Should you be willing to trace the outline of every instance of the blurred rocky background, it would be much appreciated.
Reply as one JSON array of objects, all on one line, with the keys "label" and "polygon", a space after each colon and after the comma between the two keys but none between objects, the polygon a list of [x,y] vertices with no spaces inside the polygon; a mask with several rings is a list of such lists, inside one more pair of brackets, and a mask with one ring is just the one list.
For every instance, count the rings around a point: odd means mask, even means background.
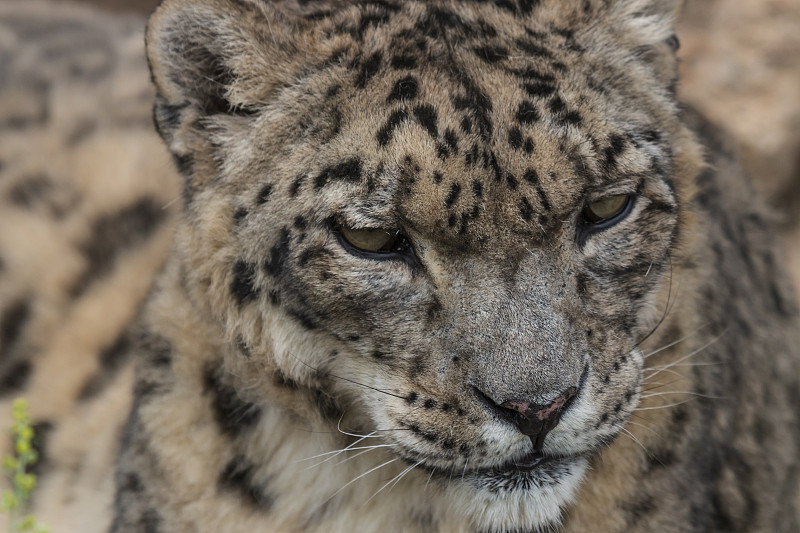
[{"label": "blurred rocky background", "polygon": [[[681,41],[682,99],[700,109],[708,118],[728,131],[742,163],[766,198],[776,209],[776,222],[780,228],[785,252],[794,258],[796,278],[800,283],[800,0],[686,0],[678,32]],[[148,14],[156,7],[158,0],[81,0],[109,10]]]}]

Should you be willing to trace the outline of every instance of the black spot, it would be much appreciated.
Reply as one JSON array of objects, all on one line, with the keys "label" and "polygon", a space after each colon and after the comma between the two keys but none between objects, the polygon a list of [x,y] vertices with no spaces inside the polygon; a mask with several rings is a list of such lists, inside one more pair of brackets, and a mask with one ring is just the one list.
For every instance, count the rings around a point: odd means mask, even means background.
[{"label": "black spot", "polygon": [[533,209],[526,197],[522,197],[518,205],[518,209],[522,218],[527,222],[529,222],[533,213]]},{"label": "black spot", "polygon": [[564,114],[561,118],[562,122],[576,126],[580,125],[582,123],[583,119],[579,112],[572,110]]},{"label": "black spot", "polygon": [[326,98],[330,99],[331,98],[335,97],[341,89],[341,85],[337,84],[335,84],[328,88],[326,92]]},{"label": "black spot", "polygon": [[380,68],[382,59],[382,54],[379,50],[367,58],[362,64],[356,78],[355,85],[358,89],[363,89],[371,78],[377,73]]},{"label": "black spot", "polygon": [[618,135],[612,135],[609,140],[609,146],[604,151],[604,166],[608,171],[616,168],[618,156],[625,150],[626,142],[625,137]]},{"label": "black spot", "polygon": [[462,131],[466,134],[468,134],[472,132],[472,122],[470,118],[468,117],[463,117],[460,124]]},{"label": "black spot", "polygon": [[139,526],[134,530],[144,533],[161,533],[161,526],[162,520],[158,512],[154,509],[145,509],[141,515],[136,526]]},{"label": "black spot", "polygon": [[301,174],[294,180],[289,191],[292,198],[296,197],[303,182],[307,176],[305,174]]},{"label": "black spot", "polygon": [[131,352],[132,345],[129,333],[126,330],[118,336],[114,343],[108,346],[101,351],[99,357],[99,369],[83,386],[78,396],[79,401],[84,401],[96,397],[111,382],[128,359]]},{"label": "black spot", "polygon": [[436,407],[437,404],[435,400],[431,399],[426,399],[422,406],[426,409],[430,409]]},{"label": "black spot", "polygon": [[248,214],[248,209],[241,207],[235,210],[233,218],[233,222],[235,226],[240,225],[244,219]]},{"label": "black spot", "polygon": [[324,255],[331,255],[334,253],[323,246],[316,246],[309,248],[305,249],[300,255],[298,259],[298,263],[300,266],[304,266],[311,260],[317,257]]},{"label": "black spot", "polygon": [[502,47],[489,45],[485,45],[473,48],[475,54],[482,59],[491,64],[504,60],[508,57],[508,50]]},{"label": "black spot", "polygon": [[425,104],[415,107],[413,111],[415,117],[431,136],[434,138],[438,138],[438,118],[436,110],[430,105]]},{"label": "black spot", "polygon": [[551,205],[544,191],[538,181],[538,175],[535,170],[530,169],[525,173],[524,177],[526,180],[535,185],[535,189],[544,210],[549,212],[551,209]]},{"label": "black spot", "polygon": [[33,367],[30,361],[26,359],[21,359],[3,365],[2,372],[0,375],[0,396],[2,396],[22,390],[29,380],[33,370]]},{"label": "black spot", "polygon": [[231,292],[238,305],[240,306],[255,299],[261,290],[256,286],[256,265],[240,259],[235,264],[233,268],[233,278],[231,284]]},{"label": "black spot", "polygon": [[41,201],[53,190],[54,186],[53,182],[48,178],[41,174],[37,174],[26,177],[18,183],[13,186],[9,193],[9,199],[11,203],[20,207],[31,207],[35,204]]},{"label": "black spot", "polygon": [[447,128],[444,134],[444,138],[445,142],[449,149],[453,153],[458,153],[458,138],[456,133],[452,128]]},{"label": "black spot", "polygon": [[512,127],[509,131],[508,139],[510,146],[514,149],[521,149],[523,145],[523,138],[521,130],[517,127]]},{"label": "black spot", "polygon": [[263,485],[254,484],[255,465],[243,456],[238,455],[229,461],[220,475],[218,481],[218,486],[221,492],[231,491],[236,493],[251,505],[257,508],[265,510],[270,509],[274,504],[275,499],[267,493]]},{"label": "black spot", "polygon": [[9,354],[20,338],[24,328],[31,318],[31,304],[29,300],[23,299],[15,301],[5,309],[0,317],[0,354]]},{"label": "black spot", "polygon": [[517,39],[516,44],[527,54],[531,56],[550,58],[552,57],[552,53],[547,49],[529,39]]},{"label": "black spot", "polygon": [[304,327],[309,330],[317,329],[318,325],[311,315],[305,311],[300,310],[296,309],[288,309],[287,313],[294,318]]},{"label": "black spot", "polygon": [[116,213],[101,217],[93,222],[91,234],[79,247],[87,260],[87,266],[83,273],[75,280],[69,290],[70,296],[77,297],[83,294],[91,284],[111,271],[117,258],[127,250],[142,243],[155,231],[167,213],[153,198],[143,198]]},{"label": "black spot", "polygon": [[407,427],[411,432],[420,437],[426,441],[432,443],[437,441],[437,437],[436,434],[422,429],[416,424],[412,424]]},{"label": "black spot", "polygon": [[443,178],[443,174],[439,171],[435,171],[432,175],[434,183],[439,184],[442,182]]},{"label": "black spot", "polygon": [[401,79],[396,82],[392,90],[387,98],[387,104],[395,101],[410,100],[414,99],[417,95],[418,91],[418,81],[412,76],[408,76]]},{"label": "black spot", "polygon": [[257,204],[261,205],[267,202],[269,198],[272,193],[274,188],[272,184],[265,184],[260,191],[258,195]]},{"label": "black spot", "polygon": [[535,82],[523,84],[526,91],[530,96],[535,97],[541,98],[551,96],[555,92],[556,88],[552,85],[548,83]]},{"label": "black spot", "polygon": [[445,205],[447,208],[451,208],[458,198],[461,191],[461,187],[459,183],[452,183],[449,193],[445,201]]},{"label": "black spot", "polygon": [[363,40],[366,30],[371,27],[383,25],[387,23],[391,20],[391,12],[395,12],[399,9],[397,6],[381,1],[371,1],[364,3],[369,6],[379,6],[379,11],[375,12],[366,12],[362,13],[358,26],[355,30],[350,32],[353,37],[359,41]]},{"label": "black spot", "polygon": [[534,8],[538,6],[541,2],[541,0],[517,0],[517,1],[521,14],[526,15],[530,14]]},{"label": "black spot", "polygon": [[428,320],[432,321],[436,319],[440,316],[442,309],[441,303],[438,298],[434,297],[433,301],[429,304],[427,309],[426,314]]},{"label": "black spot", "polygon": [[391,66],[396,69],[412,69],[416,68],[417,64],[417,60],[413,56],[400,54],[392,57],[391,62]]},{"label": "black spot", "polygon": [[387,145],[392,139],[394,131],[399,125],[407,120],[408,116],[405,110],[401,109],[393,112],[387,120],[385,124],[381,127],[376,136],[378,144],[382,147]]},{"label": "black spot", "polygon": [[302,215],[297,215],[294,219],[294,227],[295,227],[302,230],[306,228],[307,224],[305,219]]},{"label": "black spot", "polygon": [[413,391],[412,390],[405,398],[406,402],[410,404],[411,404],[415,403],[418,398],[418,393]]},{"label": "black spot", "polygon": [[233,436],[237,435],[253,426],[260,420],[262,413],[261,409],[253,403],[246,402],[240,399],[235,389],[221,380],[215,369],[209,366],[205,371],[203,393],[212,395],[211,402],[212,410],[216,421],[223,433]]},{"label": "black spot", "polygon": [[317,188],[323,187],[331,179],[336,180],[354,182],[360,182],[362,175],[362,164],[360,158],[353,157],[342,161],[334,166],[325,168],[316,179],[315,184]]},{"label": "black spot", "polygon": [[566,110],[566,106],[564,102],[560,96],[555,96],[551,101],[549,105],[550,110],[555,114],[560,114]]},{"label": "black spot", "polygon": [[119,472],[118,477],[117,475],[118,492],[138,494],[144,491],[144,485],[139,475],[133,472]]},{"label": "black spot", "polygon": [[534,185],[538,186],[540,182],[538,172],[534,169],[528,169],[523,176],[525,180]]},{"label": "black spot", "polygon": [[653,497],[648,494],[639,496],[631,502],[625,504],[625,509],[631,516],[631,523],[635,524],[640,523],[649,515],[658,509]]},{"label": "black spot", "polygon": [[529,125],[539,120],[540,116],[538,111],[532,102],[527,101],[523,101],[518,108],[516,115],[516,120],[522,124]]},{"label": "black spot", "polygon": [[289,254],[290,233],[288,228],[283,228],[278,242],[270,249],[270,259],[264,263],[264,269],[270,276],[279,276],[283,270]]},{"label": "black spot", "polygon": [[525,142],[523,148],[527,155],[528,154],[532,154],[534,150],[534,146],[533,142],[529,137]]},{"label": "black spot", "polygon": [[507,171],[506,174],[506,180],[509,187],[513,190],[515,190],[518,186],[518,182],[516,178],[513,174],[513,173]]},{"label": "black spot", "polygon": [[483,192],[483,187],[482,183],[476,180],[472,181],[473,192],[476,198],[482,198]]}]

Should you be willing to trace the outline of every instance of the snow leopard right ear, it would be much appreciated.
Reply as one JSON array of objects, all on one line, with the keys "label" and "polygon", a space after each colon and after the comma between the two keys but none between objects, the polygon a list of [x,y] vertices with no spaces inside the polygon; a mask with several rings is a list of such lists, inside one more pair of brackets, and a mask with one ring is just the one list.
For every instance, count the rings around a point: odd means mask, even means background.
[{"label": "snow leopard right ear", "polygon": [[251,0],[164,0],[149,20],[146,35],[147,56],[157,93],[154,115],[157,128],[168,144],[181,125],[196,122],[197,118],[213,115],[242,115],[252,113],[257,105],[265,103],[278,86],[290,81],[298,66],[314,59],[307,48],[314,39],[302,38],[308,24],[283,13],[270,3]]}]

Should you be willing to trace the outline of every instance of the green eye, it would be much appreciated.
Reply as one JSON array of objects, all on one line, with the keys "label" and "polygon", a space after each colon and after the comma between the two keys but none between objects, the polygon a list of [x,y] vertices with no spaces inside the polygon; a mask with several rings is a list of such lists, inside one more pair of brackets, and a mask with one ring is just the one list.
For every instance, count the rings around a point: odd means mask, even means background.
[{"label": "green eye", "polygon": [[398,251],[399,247],[405,240],[404,236],[398,231],[390,231],[382,229],[362,229],[356,230],[342,227],[340,231],[342,236],[346,242],[359,250],[368,252],[379,253],[389,253]]},{"label": "green eye", "polygon": [[592,224],[599,224],[610,220],[621,214],[629,206],[631,199],[631,195],[620,195],[610,196],[588,204],[584,209],[582,213],[585,219]]}]

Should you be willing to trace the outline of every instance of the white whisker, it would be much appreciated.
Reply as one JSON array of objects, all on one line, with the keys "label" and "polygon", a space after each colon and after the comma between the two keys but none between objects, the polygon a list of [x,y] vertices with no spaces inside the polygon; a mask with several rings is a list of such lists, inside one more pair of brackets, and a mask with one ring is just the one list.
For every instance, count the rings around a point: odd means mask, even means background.
[{"label": "white whisker", "polygon": [[374,498],[382,491],[393,482],[396,484],[409,472],[417,466],[423,462],[419,460],[419,462],[415,464],[410,466],[403,471],[399,474],[390,480],[379,489],[369,498],[361,505],[365,505]]},{"label": "white whisker", "polygon": [[354,446],[368,437],[368,435],[357,440],[346,447],[342,449],[338,450],[330,451],[322,453],[309,457],[302,459],[295,460],[293,463],[302,462],[332,454],[338,454],[350,449]]},{"label": "white whisker", "polygon": [[353,483],[364,477],[369,474],[383,467],[400,459],[399,457],[396,457],[379,465],[361,474],[341,487],[323,502],[320,506],[322,506],[333,498],[339,493]]},{"label": "white whisker", "polygon": [[428,478],[425,485],[425,492],[427,489],[428,485],[430,482],[435,471],[435,467],[432,467],[432,469]]},{"label": "white whisker", "polygon": [[660,405],[662,406],[640,407],[636,408],[635,411],[643,411],[650,410],[663,409],[678,406],[689,402],[697,398],[690,398],[683,401],[670,404]]},{"label": "white whisker", "polygon": [[646,449],[646,448],[639,440],[635,435],[628,430],[624,428],[621,428],[621,431],[627,436],[634,442],[641,447],[644,452],[649,456],[651,456],[650,452]]},{"label": "white whisker", "polygon": [[347,451],[366,450],[389,447],[393,446],[390,444],[378,444],[380,445],[375,445],[359,447],[347,448],[330,452],[327,452],[318,456],[332,455],[321,461],[302,470],[305,471],[314,468],[330,460]]},{"label": "white whisker", "polygon": [[672,368],[679,364],[696,355],[709,347],[715,343],[727,333],[727,327],[725,330],[702,346],[694,350],[688,354],[668,364],[664,365],[662,371]]},{"label": "white whisker", "polygon": [[657,396],[672,395],[680,394],[718,400],[727,399],[724,397],[712,396],[694,392],[690,391],[669,391],[665,392],[661,392],[651,393],[645,394],[640,397],[644,398],[649,398]]},{"label": "white whisker", "polygon": [[644,424],[638,423],[634,421],[630,420],[628,420],[627,424],[630,424],[647,430],[651,432],[660,438],[662,438],[661,435],[652,428],[649,427]]}]

